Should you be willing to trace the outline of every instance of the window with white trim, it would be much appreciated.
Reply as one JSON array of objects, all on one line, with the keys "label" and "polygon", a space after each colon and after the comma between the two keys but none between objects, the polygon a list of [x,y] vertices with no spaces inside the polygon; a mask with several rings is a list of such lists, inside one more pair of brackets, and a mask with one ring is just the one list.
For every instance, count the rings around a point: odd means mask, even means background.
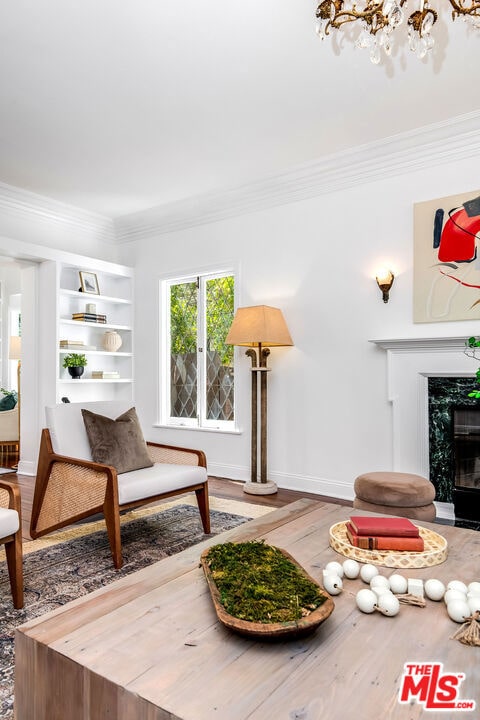
[{"label": "window with white trim", "polygon": [[234,346],[224,343],[234,315],[234,274],[222,272],[205,274],[167,280],[163,282],[165,314],[163,398],[164,418],[167,424],[232,430],[234,426]]}]

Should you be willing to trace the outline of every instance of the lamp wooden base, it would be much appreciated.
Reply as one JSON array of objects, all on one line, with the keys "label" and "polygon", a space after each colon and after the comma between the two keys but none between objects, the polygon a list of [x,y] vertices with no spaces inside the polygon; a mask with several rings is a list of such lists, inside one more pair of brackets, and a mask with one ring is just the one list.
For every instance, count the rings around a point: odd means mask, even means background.
[{"label": "lamp wooden base", "polygon": [[248,494],[261,495],[273,494],[276,493],[278,489],[276,483],[272,481],[268,481],[266,482],[246,482],[243,487],[243,491]]}]

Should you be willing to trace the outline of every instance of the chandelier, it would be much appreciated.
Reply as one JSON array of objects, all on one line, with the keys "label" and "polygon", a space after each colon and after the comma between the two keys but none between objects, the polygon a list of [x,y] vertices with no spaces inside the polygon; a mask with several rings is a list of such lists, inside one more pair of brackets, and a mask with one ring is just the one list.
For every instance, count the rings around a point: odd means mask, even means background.
[{"label": "chandelier", "polygon": [[[434,39],[430,33],[438,17],[438,12],[430,4],[428,0],[420,0],[419,7],[409,14],[407,10],[407,0],[361,0],[358,4],[353,0],[322,0],[316,10],[317,23],[316,32],[322,40],[333,30],[338,30],[344,25],[358,21],[362,29],[355,43],[357,47],[369,49],[372,63],[379,64],[382,50],[388,57],[392,50],[393,33],[407,18],[409,47],[419,59],[423,58],[434,45]],[[471,22],[475,28],[480,29],[480,0],[448,0],[453,21],[460,17]]]}]

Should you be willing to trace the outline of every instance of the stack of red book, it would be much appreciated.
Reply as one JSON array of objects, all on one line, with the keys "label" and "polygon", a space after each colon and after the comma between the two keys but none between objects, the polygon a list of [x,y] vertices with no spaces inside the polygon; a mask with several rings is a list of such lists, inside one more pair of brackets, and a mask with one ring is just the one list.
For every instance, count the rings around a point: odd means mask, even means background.
[{"label": "stack of red book", "polygon": [[356,547],[369,550],[406,550],[412,552],[422,552],[424,548],[424,540],[420,535],[419,528],[407,518],[393,517],[350,516],[350,521],[346,523],[347,536],[351,544]]}]

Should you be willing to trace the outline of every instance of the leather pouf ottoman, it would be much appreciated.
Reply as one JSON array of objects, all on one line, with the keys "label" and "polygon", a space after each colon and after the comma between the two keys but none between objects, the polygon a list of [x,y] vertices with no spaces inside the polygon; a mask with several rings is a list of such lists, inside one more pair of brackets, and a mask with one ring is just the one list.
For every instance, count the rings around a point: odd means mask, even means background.
[{"label": "leather pouf ottoman", "polygon": [[365,473],[356,478],[354,486],[356,496],[353,503],[353,508],[385,514],[396,515],[421,521],[432,522],[436,519],[436,510],[433,501],[435,497],[435,489],[430,480],[415,474],[385,471]]}]

